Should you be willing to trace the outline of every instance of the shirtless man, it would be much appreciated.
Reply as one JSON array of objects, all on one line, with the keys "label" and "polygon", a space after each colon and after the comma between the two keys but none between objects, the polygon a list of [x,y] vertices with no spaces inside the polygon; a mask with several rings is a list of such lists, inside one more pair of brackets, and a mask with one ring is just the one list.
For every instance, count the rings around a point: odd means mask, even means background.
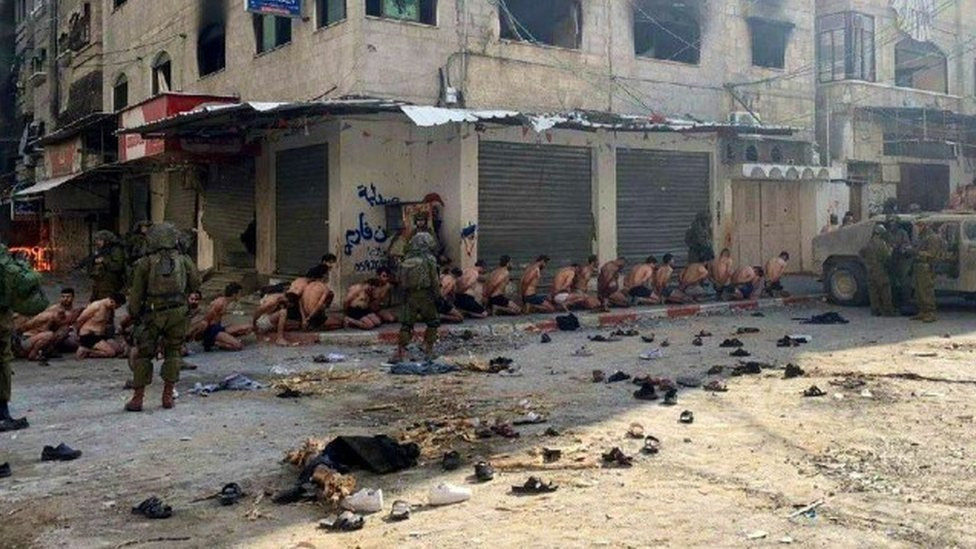
[{"label": "shirtless man", "polygon": [[707,295],[708,291],[704,286],[710,275],[708,267],[703,263],[691,263],[685,267],[679,276],[678,288],[673,292],[671,297],[672,301],[685,303],[700,301]]},{"label": "shirtless man", "polygon": [[363,330],[370,330],[383,324],[382,319],[371,311],[370,304],[375,288],[381,285],[380,279],[373,278],[364,283],[356,284],[348,288],[344,302],[345,320],[346,327],[354,327]]},{"label": "shirtless man", "polygon": [[115,310],[125,304],[125,298],[120,292],[106,298],[98,300],[88,305],[78,318],[75,324],[76,330],[79,335],[79,347],[76,353],[77,358],[82,359],[90,357],[95,358],[112,358],[125,355],[125,346],[110,337],[110,323],[113,322]]},{"label": "shirtless man", "polygon": [[733,290],[729,297],[734,300],[746,300],[751,299],[753,295],[758,288],[764,274],[762,267],[753,267],[745,266],[736,270],[732,278],[732,282]]},{"label": "shirtless man", "polygon": [[451,323],[462,323],[464,320],[464,315],[455,305],[458,278],[462,277],[464,273],[459,269],[452,269],[447,261],[447,266],[443,267],[440,279],[440,292],[436,304],[442,322]]},{"label": "shirtless man", "polygon": [[626,264],[626,259],[622,258],[618,258],[605,264],[600,270],[598,281],[598,296],[604,309],[608,311],[610,307],[630,307],[630,301],[627,295],[619,289],[619,279],[622,271]]},{"label": "shirtless man", "polygon": [[789,293],[783,288],[781,281],[782,277],[785,273],[790,257],[789,252],[783,251],[776,257],[771,259],[767,262],[764,270],[765,274],[765,286],[761,295],[765,296],[778,298],[785,297],[789,297]]},{"label": "shirtless man", "polygon": [[393,290],[396,284],[391,270],[386,267],[381,267],[376,270],[376,278],[380,281],[380,285],[374,288],[370,304],[370,308],[373,313],[381,319],[383,323],[393,323],[397,322],[397,316],[393,310]]},{"label": "shirtless man", "polygon": [[[201,308],[202,298],[202,294],[198,291],[190,293],[187,297],[187,316],[188,320],[187,341],[195,341],[201,339],[203,334],[207,327],[207,323],[204,312]],[[127,325],[127,322],[122,323]]]},{"label": "shirtless man", "polygon": [[725,294],[732,291],[731,283],[732,279],[733,271],[731,252],[727,247],[720,252],[718,257],[711,262],[710,269],[711,279],[716,292],[717,297],[720,298]]},{"label": "shirtless man", "polygon": [[268,293],[262,297],[252,317],[252,328],[256,334],[268,334],[274,332],[278,333],[274,344],[281,346],[291,345],[285,335],[285,330],[292,331],[298,330],[302,327],[300,320],[289,319],[289,298],[283,293]]},{"label": "shirtless man", "polygon": [[555,307],[550,301],[546,295],[538,292],[538,286],[541,280],[542,270],[548,265],[550,258],[545,255],[541,255],[531,264],[526,269],[520,281],[520,293],[526,315],[534,312],[545,313],[551,313],[556,311]]},{"label": "shirtless man", "polygon": [[334,293],[329,287],[325,279],[317,278],[310,281],[305,288],[299,300],[301,316],[300,329],[305,330],[335,330],[343,327],[343,319],[329,316],[327,312],[334,299]]},{"label": "shirtless man", "polygon": [[590,294],[590,282],[595,272],[599,271],[598,257],[592,254],[588,259],[586,264],[580,267],[574,280],[573,285],[574,292],[585,298],[581,306],[588,310],[596,309],[601,307],[601,302],[598,297]]},{"label": "shirtless man", "polygon": [[570,266],[560,269],[555,276],[549,298],[550,302],[556,306],[561,307],[563,311],[568,312],[572,308],[579,307],[585,303],[587,299],[586,296],[576,292],[574,287],[575,281],[582,266],[578,264],[574,264]]},{"label": "shirtless man", "polygon": [[[21,344],[27,345],[27,339],[33,339],[30,343],[31,347],[37,346],[30,360],[39,360],[52,355],[63,352],[75,352],[78,347],[77,335],[74,331],[73,327],[83,309],[74,307],[75,291],[71,288],[62,288],[59,301],[32,319],[26,319],[17,325],[17,332],[23,336],[27,336],[27,332],[31,332],[30,337],[22,339]],[[24,356],[30,357],[31,353],[30,347],[23,346],[22,349]],[[39,326],[48,326],[49,330],[37,331]],[[45,340],[44,344],[40,344],[39,340]],[[47,322],[53,318],[55,322]]]},{"label": "shirtless man", "polygon": [[51,348],[55,337],[55,333],[64,323],[67,316],[66,312],[61,308],[54,306],[31,318],[22,323],[18,328],[20,348],[24,358],[31,361],[42,361],[46,359],[46,351]]},{"label": "shirtless man", "polygon": [[505,255],[500,258],[499,267],[490,274],[487,281],[484,286],[483,294],[485,303],[491,315],[519,315],[522,311],[520,307],[509,299],[506,294],[507,287],[510,282],[511,274],[510,272],[511,260],[510,256]]},{"label": "shirtless man", "polygon": [[624,291],[631,299],[634,304],[639,305],[651,305],[660,303],[660,298],[655,295],[651,287],[654,281],[654,275],[657,268],[658,259],[650,255],[643,263],[634,267],[626,276],[624,280]]},{"label": "shirtless man", "polygon": [[484,318],[488,317],[488,312],[481,302],[482,298],[485,294],[481,282],[486,270],[486,263],[482,260],[478,260],[474,266],[463,270],[460,275],[455,275],[456,281],[455,293],[453,302],[456,308],[465,316],[469,318]]},{"label": "shirtless man", "polygon": [[226,327],[222,324],[222,320],[226,313],[228,308],[239,299],[243,289],[240,284],[233,282],[227,285],[222,296],[217,298],[212,301],[204,318],[207,325],[202,334],[202,342],[205,351],[210,352],[215,347],[221,350],[232,351],[239,351],[243,349],[244,345],[239,338],[250,334],[252,330],[251,326],[241,325]]},{"label": "shirtless man", "polygon": [[661,301],[667,300],[670,296],[672,289],[670,286],[670,281],[674,270],[673,263],[673,254],[665,254],[660,265],[655,271],[653,287],[655,295]]}]

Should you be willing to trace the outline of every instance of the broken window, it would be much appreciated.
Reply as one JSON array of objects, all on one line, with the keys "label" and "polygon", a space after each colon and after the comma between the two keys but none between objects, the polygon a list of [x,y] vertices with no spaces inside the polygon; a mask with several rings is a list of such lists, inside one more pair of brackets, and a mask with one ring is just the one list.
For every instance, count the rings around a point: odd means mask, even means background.
[{"label": "broken window", "polygon": [[343,20],[346,18],[346,0],[316,0],[316,8],[317,28],[325,27]]},{"label": "broken window", "polygon": [[701,28],[698,8],[687,3],[670,0],[639,0],[634,3],[633,17],[634,21],[634,47],[636,56],[673,61],[690,64],[698,64],[701,56]]},{"label": "broken window", "polygon": [[113,108],[117,111],[126,108],[128,105],[128,81],[127,76],[123,73],[118,76],[113,86]]},{"label": "broken window", "polygon": [[929,42],[920,42],[907,37],[895,45],[895,82],[897,86],[942,93],[948,93],[947,65],[947,58],[938,47]]},{"label": "broken window", "polygon": [[818,69],[820,82],[825,82],[849,79],[875,81],[875,26],[873,17],[855,12],[847,12],[821,17],[818,22]]},{"label": "broken window", "polygon": [[198,37],[197,52],[198,69],[200,77],[216,72],[225,68],[226,61],[225,48],[225,33],[224,26],[219,23],[213,23],[203,28]]},{"label": "broken window", "polygon": [[156,58],[152,66],[152,94],[155,95],[162,93],[168,92],[172,90],[172,64],[169,55],[165,52],[161,52]]},{"label": "broken window", "polygon": [[752,53],[752,65],[760,67],[781,69],[785,68],[786,53],[790,34],[793,28],[793,24],[785,22],[753,17],[749,17],[748,21],[750,26]]},{"label": "broken window", "polygon": [[366,15],[415,22],[431,25],[437,25],[436,16],[437,4],[436,0],[366,0]]},{"label": "broken window", "polygon": [[275,49],[291,42],[292,22],[291,18],[271,15],[264,15],[254,14],[253,19],[256,48],[256,53],[261,54]]},{"label": "broken window", "polygon": [[579,0],[500,0],[498,4],[501,38],[574,49],[580,48],[582,33],[582,14]]}]

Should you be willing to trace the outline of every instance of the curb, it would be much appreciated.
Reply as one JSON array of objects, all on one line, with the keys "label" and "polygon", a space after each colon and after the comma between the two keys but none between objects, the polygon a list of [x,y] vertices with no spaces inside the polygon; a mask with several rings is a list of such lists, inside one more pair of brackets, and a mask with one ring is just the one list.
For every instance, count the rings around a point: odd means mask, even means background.
[{"label": "curb", "polygon": [[[792,306],[807,306],[821,301],[822,295],[805,296],[726,303],[712,303],[658,307],[625,312],[594,314],[586,313],[577,315],[582,329],[595,329],[632,324],[645,320],[667,320],[701,316],[729,315],[739,312],[752,312],[764,309],[776,309]],[[439,336],[502,336],[517,333],[544,333],[558,330],[555,319],[549,319],[532,322],[518,322],[497,319],[492,323],[467,326],[457,325],[439,328]],[[317,339],[320,344],[343,346],[364,346],[382,344],[396,344],[399,332],[393,328],[369,332],[333,332],[319,333]],[[415,330],[414,338],[422,337],[423,330]]]}]

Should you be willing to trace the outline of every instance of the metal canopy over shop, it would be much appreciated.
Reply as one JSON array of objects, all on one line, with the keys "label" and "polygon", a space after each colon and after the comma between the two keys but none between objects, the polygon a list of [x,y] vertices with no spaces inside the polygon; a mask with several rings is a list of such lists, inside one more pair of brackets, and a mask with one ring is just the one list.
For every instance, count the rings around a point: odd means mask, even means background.
[{"label": "metal canopy over shop", "polygon": [[92,169],[83,172],[70,174],[43,180],[23,189],[18,190],[14,194],[15,197],[24,197],[32,195],[39,195],[57,188],[67,183],[81,183],[102,176],[118,173],[125,171],[121,164],[117,163],[104,164]]}]

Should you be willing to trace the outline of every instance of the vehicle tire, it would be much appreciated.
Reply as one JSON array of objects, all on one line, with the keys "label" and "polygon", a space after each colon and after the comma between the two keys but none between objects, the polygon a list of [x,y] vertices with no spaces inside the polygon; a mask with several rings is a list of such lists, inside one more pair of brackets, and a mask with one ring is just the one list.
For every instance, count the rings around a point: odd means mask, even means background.
[{"label": "vehicle tire", "polygon": [[868,300],[867,274],[861,262],[853,260],[842,260],[827,267],[824,277],[824,289],[831,303],[846,306],[855,306],[864,305]]}]

